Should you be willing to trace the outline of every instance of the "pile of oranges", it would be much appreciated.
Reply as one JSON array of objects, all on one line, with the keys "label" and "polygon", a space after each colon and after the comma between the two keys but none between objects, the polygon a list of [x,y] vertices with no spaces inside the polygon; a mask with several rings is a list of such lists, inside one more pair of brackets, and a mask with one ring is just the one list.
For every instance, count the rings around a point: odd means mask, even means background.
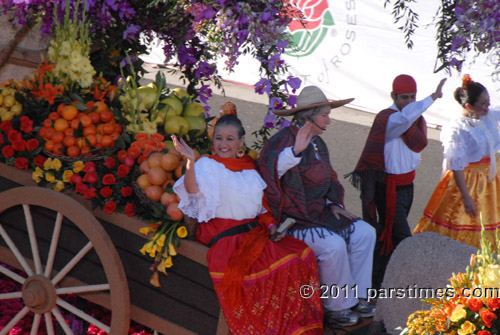
[{"label": "pile of oranges", "polygon": [[43,121],[43,126],[39,131],[39,136],[45,140],[44,148],[48,151],[60,155],[65,155],[71,157],[75,157],[80,155],[89,154],[92,149],[113,147],[116,140],[120,137],[122,130],[121,125],[117,123],[113,116],[113,112],[108,108],[107,104],[101,101],[90,101],[85,104],[86,108],[85,112],[79,111],[75,106],[76,102],[69,105],[62,103],[58,106],[57,111],[49,114],[47,119]]},{"label": "pile of oranges", "polygon": [[[182,219],[184,215],[178,207],[179,199],[176,194],[169,192],[175,181],[183,175],[186,162],[178,151],[174,148],[170,148],[167,153],[152,152],[147,159],[142,162],[139,167],[140,174],[136,180],[137,185],[141,188],[149,199],[156,202],[160,202],[167,208],[166,212],[172,220],[177,221]],[[200,157],[199,152],[195,149],[196,158]]]}]

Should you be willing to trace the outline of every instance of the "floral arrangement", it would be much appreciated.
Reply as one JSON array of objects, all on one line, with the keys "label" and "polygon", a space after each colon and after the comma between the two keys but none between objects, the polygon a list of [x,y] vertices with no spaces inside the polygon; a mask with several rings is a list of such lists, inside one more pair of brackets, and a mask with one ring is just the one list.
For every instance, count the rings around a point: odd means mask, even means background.
[{"label": "floral arrangement", "polygon": [[500,250],[492,251],[491,243],[486,238],[483,226],[481,245],[481,250],[471,256],[470,264],[464,273],[455,274],[450,278],[447,292],[451,292],[440,299],[427,299],[423,301],[432,305],[430,310],[419,310],[409,316],[406,329],[401,334],[415,335],[428,334],[452,334],[465,335],[470,334],[483,335],[500,334],[500,291],[498,283],[500,282],[500,266],[497,257]]}]

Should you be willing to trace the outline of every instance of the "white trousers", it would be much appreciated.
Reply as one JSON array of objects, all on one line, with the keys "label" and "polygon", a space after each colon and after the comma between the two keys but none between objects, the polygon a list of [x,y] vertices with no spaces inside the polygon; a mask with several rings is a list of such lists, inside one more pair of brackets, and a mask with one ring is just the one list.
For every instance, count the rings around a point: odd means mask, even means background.
[{"label": "white trousers", "polygon": [[[328,310],[337,311],[353,307],[358,303],[358,298],[367,298],[367,291],[371,286],[373,259],[373,254],[376,238],[375,229],[369,224],[362,220],[358,220],[353,223],[355,227],[350,239],[348,247],[343,238],[336,234],[332,234],[324,228],[310,228],[311,231],[295,231],[291,234],[296,238],[303,240],[314,252],[318,261],[319,275],[324,308]],[[323,230],[324,238],[320,238],[314,230]]]}]

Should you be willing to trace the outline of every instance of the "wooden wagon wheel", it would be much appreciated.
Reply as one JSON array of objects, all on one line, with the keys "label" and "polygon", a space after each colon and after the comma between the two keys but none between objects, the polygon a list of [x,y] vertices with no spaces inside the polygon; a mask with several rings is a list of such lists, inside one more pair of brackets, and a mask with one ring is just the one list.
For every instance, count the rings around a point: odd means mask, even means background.
[{"label": "wooden wagon wheel", "polygon": [[[14,225],[24,227],[28,233],[24,243],[14,242],[0,221],[0,234],[11,253],[27,275],[26,278],[0,265],[1,273],[22,284],[22,291],[0,294],[0,302],[7,299],[22,298],[24,306],[8,324],[0,331],[0,335],[6,334],[30,312],[34,313],[31,334],[37,334],[43,315],[48,335],[55,333],[52,317],[56,318],[58,323],[66,334],[73,334],[59,308],[62,308],[76,318],[93,324],[111,334],[128,334],[130,320],[130,301],[127,281],[121,261],[112,241],[97,219],[84,207],[75,200],[57,192],[39,187],[19,187],[0,193],[0,214],[21,205],[25,216],[17,215]],[[105,293],[110,295],[111,318],[110,325],[107,325],[62,299],[60,295],[73,294],[98,294]],[[84,285],[61,287],[61,283],[90,251],[104,268],[103,277],[107,282],[90,285]],[[73,222],[76,231],[81,234],[84,244],[68,262],[64,262],[57,272],[54,268],[54,263],[60,248],[58,245],[61,238],[69,238],[60,233],[64,223]],[[42,208],[57,212],[57,216],[48,222],[53,226],[53,232],[47,232],[51,237],[47,255],[43,255],[46,261],[42,263],[42,256],[39,250],[38,236],[35,231],[36,223],[32,216],[32,208]],[[21,253],[20,248],[31,247],[31,257],[26,257]]]}]

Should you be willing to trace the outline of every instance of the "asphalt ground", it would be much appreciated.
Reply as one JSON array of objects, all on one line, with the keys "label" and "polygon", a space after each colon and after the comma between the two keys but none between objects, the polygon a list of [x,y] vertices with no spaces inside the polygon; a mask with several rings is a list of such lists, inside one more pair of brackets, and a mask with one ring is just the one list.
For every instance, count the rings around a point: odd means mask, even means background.
[{"label": "asphalt ground", "polygon": [[[321,136],[329,148],[332,166],[336,171],[345,189],[345,201],[346,209],[353,213],[362,216],[361,203],[359,197],[359,191],[352,186],[343,176],[353,170],[359,158],[375,115],[373,114],[346,107],[333,109],[331,114],[332,122]],[[249,147],[255,140],[251,133],[261,128],[267,109],[267,101],[266,96],[255,93],[252,87],[223,81],[224,92],[212,86],[214,95],[209,101],[211,115],[217,115],[221,105],[229,101],[233,102],[237,107],[238,116],[241,120],[246,130],[246,143]],[[409,224],[412,229],[416,226],[431,195],[441,175],[442,149],[439,139],[440,130],[433,128],[428,128],[429,143],[422,153],[420,166],[416,170],[414,201],[409,216]],[[166,74],[168,87],[183,87],[187,86],[175,74],[171,74],[166,70],[161,69]],[[152,66],[146,66],[147,74],[144,80],[153,80],[159,68]],[[388,94],[387,107],[392,103]]]}]

